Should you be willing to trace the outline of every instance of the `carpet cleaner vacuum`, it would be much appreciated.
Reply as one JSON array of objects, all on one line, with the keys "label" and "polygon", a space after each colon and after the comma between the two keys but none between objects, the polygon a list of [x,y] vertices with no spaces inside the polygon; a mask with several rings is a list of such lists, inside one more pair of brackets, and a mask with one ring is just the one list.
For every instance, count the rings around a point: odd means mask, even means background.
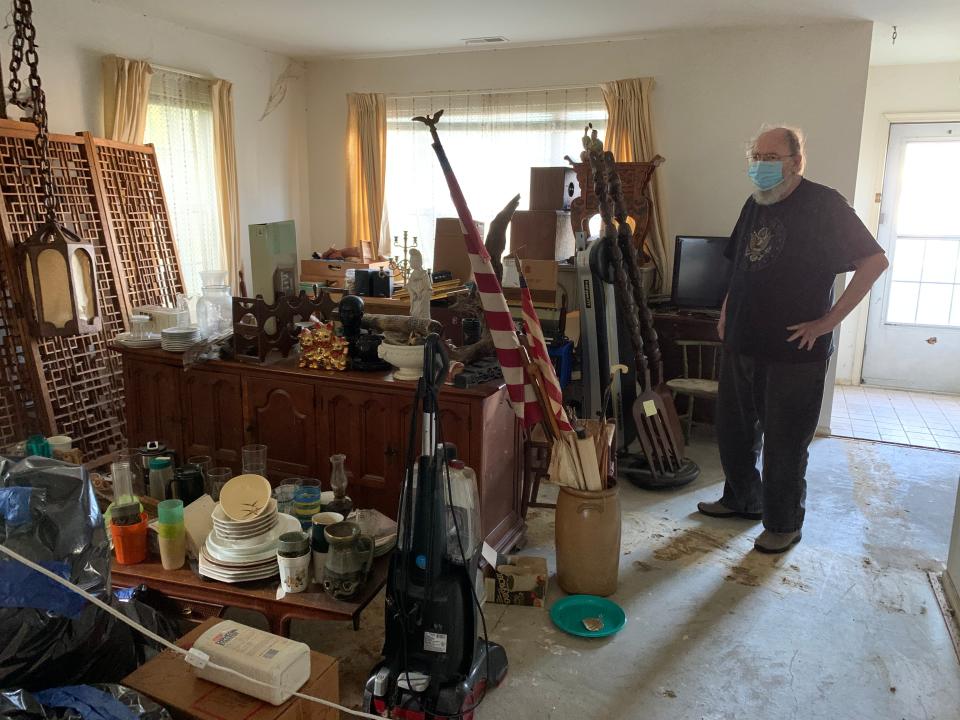
[{"label": "carpet cleaner vacuum", "polygon": [[[364,691],[364,711],[386,717],[407,720],[470,719],[488,687],[499,685],[507,671],[507,657],[503,647],[486,639],[486,627],[478,594],[481,579],[479,563],[483,538],[480,531],[478,491],[473,474],[456,460],[451,446],[443,444],[436,399],[448,371],[448,358],[438,335],[430,334],[424,347],[424,373],[418,384],[412,417],[407,455],[408,461],[398,515],[398,543],[390,562],[385,603],[385,639],[381,661],[373,669]],[[420,431],[420,449],[416,449],[417,427]]]}]

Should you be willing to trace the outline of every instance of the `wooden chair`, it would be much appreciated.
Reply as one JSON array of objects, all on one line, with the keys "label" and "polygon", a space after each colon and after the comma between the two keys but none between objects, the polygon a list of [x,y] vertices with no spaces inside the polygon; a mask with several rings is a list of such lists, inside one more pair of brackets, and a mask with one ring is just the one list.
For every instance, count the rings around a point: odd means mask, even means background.
[{"label": "wooden chair", "polygon": [[686,412],[679,417],[684,426],[686,438],[689,442],[694,424],[693,418],[695,399],[716,400],[718,395],[720,363],[723,343],[712,341],[686,340],[675,340],[682,353],[682,377],[668,380],[666,384],[675,396],[682,395],[687,398]]}]

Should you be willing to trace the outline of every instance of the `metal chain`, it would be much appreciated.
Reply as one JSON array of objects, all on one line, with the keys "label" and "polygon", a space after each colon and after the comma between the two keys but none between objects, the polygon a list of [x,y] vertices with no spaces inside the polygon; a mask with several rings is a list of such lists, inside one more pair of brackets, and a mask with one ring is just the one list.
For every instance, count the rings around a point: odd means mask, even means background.
[{"label": "metal chain", "polygon": [[[54,192],[49,150],[48,119],[45,96],[38,70],[38,56],[36,46],[36,31],[32,19],[32,0],[14,0],[13,13],[15,30],[12,45],[10,89],[13,103],[25,109],[28,105],[32,106],[32,120],[37,126],[38,130],[35,140],[35,146],[39,164],[40,182],[40,197],[44,207],[45,219],[49,222],[56,221],[57,201]],[[29,103],[19,99],[21,84],[18,74],[24,59],[29,67],[28,81],[31,93]]]},{"label": "metal chain", "polygon": [[23,62],[23,51],[25,39],[24,18],[19,3],[15,1],[12,14],[13,15],[14,31],[12,42],[11,58],[9,67],[10,73],[9,88],[11,96],[10,102],[24,109],[25,104],[19,97],[22,85],[18,75]]}]

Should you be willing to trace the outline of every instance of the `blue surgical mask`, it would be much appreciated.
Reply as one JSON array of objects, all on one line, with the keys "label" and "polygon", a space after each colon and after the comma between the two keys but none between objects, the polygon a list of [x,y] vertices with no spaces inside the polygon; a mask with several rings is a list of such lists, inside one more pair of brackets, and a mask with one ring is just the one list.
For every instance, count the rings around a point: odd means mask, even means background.
[{"label": "blue surgical mask", "polygon": [[783,161],[751,161],[748,168],[748,175],[757,188],[763,191],[769,190],[779,185],[784,181],[783,170]]}]

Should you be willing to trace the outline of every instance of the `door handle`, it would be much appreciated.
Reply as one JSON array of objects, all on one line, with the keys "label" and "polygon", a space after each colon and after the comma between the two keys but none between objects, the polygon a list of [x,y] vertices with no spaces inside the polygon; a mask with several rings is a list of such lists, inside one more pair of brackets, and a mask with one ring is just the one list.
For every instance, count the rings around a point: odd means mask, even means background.
[{"label": "door handle", "polygon": [[397,450],[389,446],[388,446],[385,452],[385,456],[392,457],[398,454]]}]

